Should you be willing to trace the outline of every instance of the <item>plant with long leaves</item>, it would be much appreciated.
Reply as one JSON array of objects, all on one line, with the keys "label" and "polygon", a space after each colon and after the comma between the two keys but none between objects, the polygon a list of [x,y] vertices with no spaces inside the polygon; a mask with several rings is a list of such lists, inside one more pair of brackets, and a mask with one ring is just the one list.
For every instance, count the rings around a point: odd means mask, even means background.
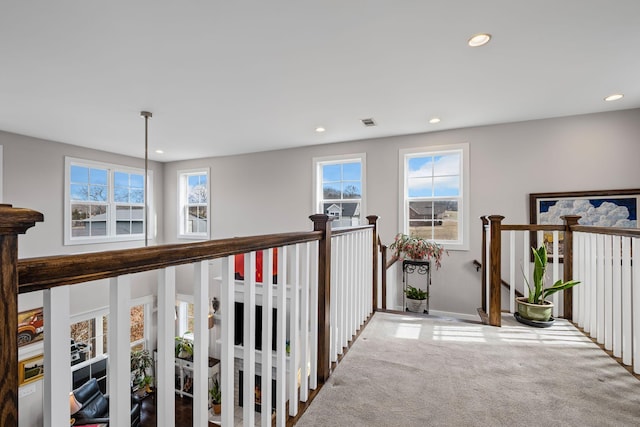
[{"label": "plant with long leaves", "polygon": [[544,304],[544,300],[555,293],[572,287],[582,282],[579,281],[571,280],[566,282],[559,280],[549,287],[544,288],[544,282],[546,273],[548,256],[547,255],[546,247],[543,243],[538,249],[531,247],[534,260],[533,285],[531,285],[527,277],[523,273],[527,286],[529,289],[528,302],[532,304]]}]

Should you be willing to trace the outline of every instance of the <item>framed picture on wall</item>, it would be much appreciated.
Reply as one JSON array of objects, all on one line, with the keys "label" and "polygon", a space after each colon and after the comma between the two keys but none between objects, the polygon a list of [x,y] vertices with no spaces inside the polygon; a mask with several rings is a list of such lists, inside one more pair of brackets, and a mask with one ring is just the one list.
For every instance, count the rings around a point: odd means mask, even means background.
[{"label": "framed picture on wall", "polygon": [[18,337],[18,348],[44,339],[44,322],[43,307],[39,308],[18,313],[18,329],[17,333]]},{"label": "framed picture on wall", "polygon": [[38,380],[44,377],[44,354],[39,355],[19,362],[19,373],[18,371],[19,379],[19,385],[21,386]]},{"label": "framed picture on wall", "polygon": [[[638,208],[640,204],[640,189],[629,189],[625,190],[607,190],[572,192],[536,193],[531,193],[529,197],[530,211],[530,224],[544,224],[559,225],[563,224],[561,217],[567,215],[580,215],[579,224],[587,226],[633,228],[638,228]],[[553,232],[543,232],[543,238],[549,257],[553,256]],[[531,245],[538,248],[537,233],[532,233]],[[561,244],[563,238],[563,234],[561,231],[558,238]],[[562,251],[558,256],[562,259]],[[560,251],[563,245],[559,245]]]}]

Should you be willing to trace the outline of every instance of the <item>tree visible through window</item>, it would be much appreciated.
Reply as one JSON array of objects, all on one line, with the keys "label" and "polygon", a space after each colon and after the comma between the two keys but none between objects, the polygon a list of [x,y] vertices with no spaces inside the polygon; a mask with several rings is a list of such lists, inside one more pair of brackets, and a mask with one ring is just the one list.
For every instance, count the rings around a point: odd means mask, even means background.
[{"label": "tree visible through window", "polygon": [[196,171],[179,172],[179,178],[180,200],[180,235],[183,237],[189,237],[206,238],[209,234],[209,224],[208,220],[209,204],[209,199],[208,170],[200,170]]},{"label": "tree visible through window", "polygon": [[144,171],[96,162],[67,158],[66,163],[67,178],[66,197],[68,204],[65,213],[65,244],[88,243],[139,238],[144,235],[144,211],[145,207],[144,192]]}]

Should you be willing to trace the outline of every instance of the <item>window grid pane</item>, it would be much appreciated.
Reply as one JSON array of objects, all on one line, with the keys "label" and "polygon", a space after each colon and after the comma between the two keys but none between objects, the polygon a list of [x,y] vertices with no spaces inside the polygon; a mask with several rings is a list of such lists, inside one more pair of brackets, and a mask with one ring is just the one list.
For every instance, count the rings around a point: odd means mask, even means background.
[{"label": "window grid pane", "polygon": [[70,203],[69,212],[65,215],[70,227],[69,232],[65,238],[65,244],[69,244],[69,239],[98,237],[139,236],[144,235],[144,174],[119,170],[115,167],[108,166],[103,168],[70,163],[68,167],[69,181],[68,191]]},{"label": "window grid pane", "polygon": [[406,230],[411,235],[443,242],[460,242],[462,238],[462,225],[460,221],[459,211],[462,204],[462,154],[460,150],[435,154],[405,154],[405,206]]},{"label": "window grid pane", "polygon": [[181,180],[182,183],[181,188],[182,195],[180,200],[184,200],[183,217],[183,222],[181,226],[181,234],[207,235],[208,226],[208,173],[199,173],[197,174],[183,174]]},{"label": "window grid pane", "polygon": [[361,215],[360,211],[362,196],[362,166],[361,161],[338,162],[333,162],[319,163],[322,180],[320,184],[322,191],[322,197],[320,201],[321,211],[335,220],[331,222],[332,227],[337,227],[350,226],[359,224]]}]

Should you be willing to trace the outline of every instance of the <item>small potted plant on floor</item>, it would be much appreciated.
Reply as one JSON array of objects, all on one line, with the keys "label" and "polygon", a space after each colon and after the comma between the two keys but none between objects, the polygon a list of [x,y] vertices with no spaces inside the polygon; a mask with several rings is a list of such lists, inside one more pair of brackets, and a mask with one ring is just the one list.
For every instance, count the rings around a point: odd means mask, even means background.
[{"label": "small potted plant on floor", "polygon": [[531,247],[534,260],[533,283],[530,283],[525,275],[525,281],[529,291],[528,297],[516,297],[517,312],[516,319],[521,320],[530,321],[524,323],[537,325],[536,322],[543,326],[548,326],[543,324],[550,321],[554,304],[545,299],[556,292],[571,288],[581,282],[573,280],[565,282],[561,280],[556,281],[552,286],[544,288],[544,284],[548,259],[545,245],[543,244],[537,249]]},{"label": "small potted plant on floor", "polygon": [[428,293],[421,289],[408,285],[404,291],[406,295],[407,301],[407,310],[411,312],[423,313],[426,309],[426,302],[428,297]]},{"label": "small potted plant on floor", "polygon": [[219,383],[217,378],[214,378],[213,383],[213,387],[209,391],[210,396],[212,401],[213,409],[214,414],[220,414],[221,410],[221,391]]}]

